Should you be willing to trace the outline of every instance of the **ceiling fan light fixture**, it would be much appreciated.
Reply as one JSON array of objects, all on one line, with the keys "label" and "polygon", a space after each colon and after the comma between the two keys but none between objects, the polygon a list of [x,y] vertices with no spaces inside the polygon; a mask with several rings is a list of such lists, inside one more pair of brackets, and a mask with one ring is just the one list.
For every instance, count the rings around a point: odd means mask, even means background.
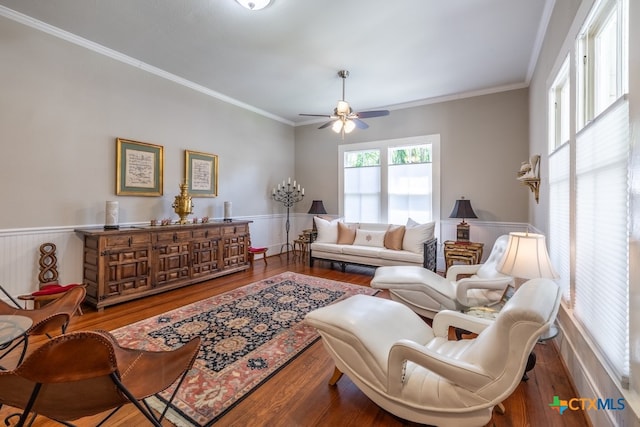
[{"label": "ceiling fan light fixture", "polygon": [[345,70],[339,70],[338,75],[342,80],[342,98],[337,101],[337,105],[333,110],[333,114],[307,114],[301,113],[300,116],[321,117],[326,117],[330,119],[317,128],[324,129],[330,127],[334,132],[342,134],[344,140],[344,134],[352,132],[355,128],[366,129],[370,126],[360,119],[385,116],[389,115],[389,110],[377,110],[354,112],[347,101],[345,101],[345,79],[349,76],[349,72]]},{"label": "ceiling fan light fixture", "polygon": [[268,6],[271,2],[273,0],[236,0],[237,2],[238,3],[247,9],[254,11],[263,9]]},{"label": "ceiling fan light fixture", "polygon": [[345,101],[343,100],[339,100],[337,104],[336,111],[337,114],[342,114],[346,115],[349,114],[350,110],[349,104]]},{"label": "ceiling fan light fixture", "polygon": [[344,131],[345,133],[349,133],[353,131],[354,130],[356,126],[354,121],[352,120],[346,120],[344,124]]}]

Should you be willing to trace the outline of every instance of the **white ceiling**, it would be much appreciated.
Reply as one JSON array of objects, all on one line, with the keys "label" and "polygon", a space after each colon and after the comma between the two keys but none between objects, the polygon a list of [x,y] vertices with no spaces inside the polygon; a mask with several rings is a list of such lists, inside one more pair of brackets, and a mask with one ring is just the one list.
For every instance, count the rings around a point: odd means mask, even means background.
[{"label": "white ceiling", "polygon": [[355,111],[423,104],[439,100],[528,86],[554,0],[348,0],[276,0],[266,9],[250,12],[232,0],[0,0],[0,14],[25,23],[166,76],[225,100],[291,124],[309,123],[309,117],[299,117],[299,113],[330,114],[341,95],[342,85],[336,71],[343,69],[351,71],[346,83],[346,99]]}]

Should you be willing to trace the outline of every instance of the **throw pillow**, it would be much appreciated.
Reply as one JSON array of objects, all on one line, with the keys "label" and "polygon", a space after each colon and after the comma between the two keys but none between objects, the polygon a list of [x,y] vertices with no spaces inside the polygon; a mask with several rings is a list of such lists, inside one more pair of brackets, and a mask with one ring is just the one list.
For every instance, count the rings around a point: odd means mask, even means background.
[{"label": "throw pillow", "polygon": [[363,246],[384,247],[384,237],[386,233],[384,230],[380,231],[356,229],[356,236],[353,244]]},{"label": "throw pillow", "polygon": [[406,227],[415,227],[420,225],[422,225],[411,218],[409,217],[406,224]]},{"label": "throw pillow", "polygon": [[356,224],[346,224],[342,222],[338,222],[338,233],[337,244],[343,244],[352,245],[356,236]]},{"label": "throw pillow", "polygon": [[314,219],[316,226],[317,232],[317,236],[314,242],[325,243],[336,243],[338,238],[338,224],[342,219],[340,218],[329,221],[316,216]]},{"label": "throw pillow", "polygon": [[405,226],[398,226],[390,225],[389,229],[385,232],[384,243],[385,248],[395,250],[403,250],[403,240],[405,232]]},{"label": "throw pillow", "polygon": [[411,219],[409,219],[406,227],[402,245],[403,249],[416,253],[423,253],[423,243],[428,240],[434,237],[435,222],[431,222],[423,224],[413,225],[409,224],[418,224]]}]

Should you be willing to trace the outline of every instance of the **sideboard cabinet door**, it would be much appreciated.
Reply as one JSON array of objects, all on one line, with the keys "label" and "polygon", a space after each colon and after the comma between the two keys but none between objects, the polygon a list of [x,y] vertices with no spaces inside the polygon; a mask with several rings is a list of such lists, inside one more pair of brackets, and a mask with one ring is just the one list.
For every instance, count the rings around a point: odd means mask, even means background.
[{"label": "sideboard cabinet door", "polygon": [[186,230],[180,231],[170,231],[158,232],[153,234],[153,246],[155,273],[155,286],[161,286],[176,280],[181,280],[188,279],[190,275],[190,259],[191,231]]}]

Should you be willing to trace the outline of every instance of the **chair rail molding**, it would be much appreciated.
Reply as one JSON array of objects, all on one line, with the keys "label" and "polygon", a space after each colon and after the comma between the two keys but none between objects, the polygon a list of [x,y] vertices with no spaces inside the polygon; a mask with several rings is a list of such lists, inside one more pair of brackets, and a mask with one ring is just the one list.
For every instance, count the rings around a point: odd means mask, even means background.
[{"label": "chair rail molding", "polygon": [[[38,290],[39,256],[39,246],[46,241],[56,244],[59,276],[59,283],[81,283],[83,276],[83,240],[74,230],[78,228],[102,228],[104,224],[82,224],[84,225],[43,227],[16,229],[0,229],[0,284],[13,296],[30,293]],[[237,216],[234,219],[252,221],[249,228],[253,244],[269,248],[269,255],[277,255],[285,239],[284,232],[285,214]],[[292,213],[290,218],[291,222],[290,236],[298,236],[304,229],[312,228],[312,215],[300,213]],[[120,224],[121,228],[148,224],[136,222],[132,223]],[[221,222],[224,218],[215,218]]]}]

